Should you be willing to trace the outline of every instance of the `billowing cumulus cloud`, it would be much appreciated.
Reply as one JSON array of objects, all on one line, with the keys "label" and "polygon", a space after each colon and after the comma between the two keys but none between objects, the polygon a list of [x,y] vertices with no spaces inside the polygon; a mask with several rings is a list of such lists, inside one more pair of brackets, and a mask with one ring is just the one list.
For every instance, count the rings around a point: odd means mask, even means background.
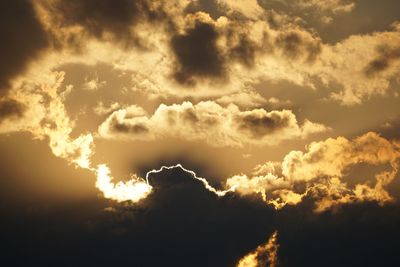
[{"label": "billowing cumulus cloud", "polygon": [[[373,201],[383,204],[393,200],[386,188],[397,176],[400,154],[400,147],[398,143],[389,141],[372,132],[356,138],[352,141],[342,137],[328,139],[324,141],[311,143],[307,148],[307,152],[297,151],[292,151],[287,154],[281,163],[277,162],[269,162],[256,168],[252,176],[244,175],[237,175],[227,179],[227,186],[235,188],[239,193],[246,194],[259,193],[269,203],[274,205],[278,208],[288,204],[294,205],[300,203],[305,196],[310,196],[316,200],[316,211],[322,211],[337,205],[354,202]],[[361,164],[376,166],[381,165],[389,165],[388,169],[377,173],[372,177],[353,177],[348,175],[349,169]]]},{"label": "billowing cumulus cloud", "polygon": [[151,117],[140,107],[133,106],[113,112],[99,128],[100,136],[107,138],[115,138],[145,140],[159,139],[165,136],[178,137],[189,140],[203,140],[213,146],[231,146],[238,147],[250,144],[270,145],[277,144],[282,141],[299,138],[304,138],[311,134],[329,130],[326,126],[306,120],[303,124],[299,124],[295,116],[290,110],[274,111],[267,112],[263,109],[257,109],[242,111],[234,104],[224,107],[211,101],[194,104],[186,102],[169,106],[161,104]]}]

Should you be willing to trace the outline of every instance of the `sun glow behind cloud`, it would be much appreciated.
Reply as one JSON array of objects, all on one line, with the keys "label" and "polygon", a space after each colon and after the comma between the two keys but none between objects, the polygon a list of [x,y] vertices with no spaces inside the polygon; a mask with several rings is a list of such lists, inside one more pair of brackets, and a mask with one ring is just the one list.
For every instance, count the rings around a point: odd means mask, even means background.
[{"label": "sun glow behind cloud", "polygon": [[105,164],[99,165],[96,171],[97,176],[96,187],[103,193],[104,197],[110,199],[115,200],[119,202],[125,201],[129,201],[136,202],[144,198],[151,193],[152,188],[147,182],[142,179],[137,177],[133,177],[127,182],[123,182],[113,183],[109,168]]}]

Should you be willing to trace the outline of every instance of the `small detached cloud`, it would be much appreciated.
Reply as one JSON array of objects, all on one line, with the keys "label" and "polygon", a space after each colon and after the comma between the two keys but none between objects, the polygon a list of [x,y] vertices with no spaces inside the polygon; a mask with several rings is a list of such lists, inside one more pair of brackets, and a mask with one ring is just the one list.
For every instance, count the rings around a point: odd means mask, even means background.
[{"label": "small detached cloud", "polygon": [[285,140],[305,138],[311,134],[324,132],[328,130],[326,126],[306,120],[300,125],[292,111],[288,110],[273,111],[269,112],[263,109],[255,109],[242,111],[234,104],[224,107],[212,101],[207,101],[194,104],[188,102],[167,106],[162,103],[152,115],[148,115],[141,107],[133,106],[113,112],[99,127],[99,132],[102,137],[107,138],[138,140],[152,140],[167,137],[177,137],[187,140],[199,140],[206,141],[209,145],[219,147],[225,146],[236,147],[241,147],[245,145],[275,145]]},{"label": "small detached cloud", "polygon": [[95,91],[106,85],[107,82],[105,81],[100,81],[98,77],[96,75],[94,78],[90,79],[89,77],[85,77],[85,80],[83,84],[83,89],[86,90],[91,91]]}]

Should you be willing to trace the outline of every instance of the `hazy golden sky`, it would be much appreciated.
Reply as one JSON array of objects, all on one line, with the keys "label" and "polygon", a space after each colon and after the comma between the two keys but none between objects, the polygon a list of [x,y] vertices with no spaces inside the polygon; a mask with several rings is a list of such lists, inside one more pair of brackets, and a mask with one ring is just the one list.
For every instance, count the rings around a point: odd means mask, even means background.
[{"label": "hazy golden sky", "polygon": [[[0,102],[1,192],[4,206],[23,201],[96,202],[90,209],[118,213],[127,209],[151,209],[156,201],[171,198],[166,187],[179,188],[183,176],[195,184],[229,209],[236,209],[230,201],[256,201],[254,205],[274,214],[297,212],[305,207],[315,215],[336,213],[343,206],[376,205],[376,209],[396,206],[399,195],[400,121],[400,2],[393,0],[378,1],[366,0],[181,0],[173,1],[123,0],[18,0],[0,2]],[[233,256],[227,261],[222,260],[214,266],[257,266],[263,265],[304,266],[279,256],[280,229],[272,227],[242,249],[229,251]],[[192,203],[202,203],[202,197]]]}]

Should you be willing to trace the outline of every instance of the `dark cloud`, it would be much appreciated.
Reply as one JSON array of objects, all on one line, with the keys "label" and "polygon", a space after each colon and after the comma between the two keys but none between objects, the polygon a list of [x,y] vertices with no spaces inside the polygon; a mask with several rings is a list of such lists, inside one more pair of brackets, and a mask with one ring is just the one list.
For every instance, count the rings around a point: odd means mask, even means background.
[{"label": "dark cloud", "polygon": [[375,203],[366,203],[344,206],[336,211],[330,211],[320,214],[312,213],[307,205],[312,203],[305,203],[297,207],[288,207],[277,214],[276,220],[278,233],[279,250],[278,255],[281,266],[294,266],[298,267],[305,266],[384,266],[399,266],[400,261],[397,255],[397,250],[400,233],[398,226],[400,222],[400,206],[396,204],[381,206]]},{"label": "dark cloud", "polygon": [[4,119],[12,117],[22,117],[25,110],[25,106],[19,102],[13,99],[9,99],[5,98],[7,99],[0,99],[0,122]]},{"label": "dark cloud", "polygon": [[[121,0],[117,1],[107,0],[89,0],[81,1],[77,0],[65,1],[60,0],[48,6],[52,13],[56,15],[58,21],[62,27],[79,25],[84,27],[87,33],[94,37],[101,39],[106,39],[111,36],[114,41],[122,43],[134,43],[141,46],[141,41],[132,28],[141,22],[147,21],[154,22],[166,22],[167,16],[161,3],[154,4],[151,1],[143,0],[136,1],[132,0]],[[76,42],[80,39],[71,38],[72,42]]]},{"label": "dark cloud", "polygon": [[[242,199],[234,195],[219,198],[213,193],[205,189],[201,182],[195,179],[189,174],[178,168],[149,176],[155,191],[138,205],[130,205],[110,203],[113,207],[108,208],[108,212],[95,212],[95,208],[90,208],[90,200],[82,205],[74,204],[69,207],[57,207],[57,211],[34,213],[21,218],[21,215],[9,217],[25,223],[13,224],[9,219],[3,220],[0,235],[3,241],[1,247],[5,257],[1,260],[8,266],[38,265],[47,266],[55,264],[62,266],[115,266],[121,264],[132,266],[232,266],[243,256],[265,241],[273,231],[271,217],[274,211],[263,203],[254,199]],[[22,225],[27,223],[28,227]]]},{"label": "dark cloud", "polygon": [[319,39],[310,38],[310,36],[307,38],[300,33],[295,31],[288,32],[283,32],[278,35],[276,41],[276,46],[282,49],[283,55],[291,59],[297,59],[302,57],[309,62],[313,62],[321,52],[321,43]]},{"label": "dark cloud", "polygon": [[33,7],[30,1],[26,0],[17,0],[13,1],[0,1],[0,35],[2,39],[0,43],[0,94],[9,88],[9,81],[14,77],[24,70],[28,63],[38,55],[38,53],[48,45],[48,41],[47,36],[37,18]]},{"label": "dark cloud", "polygon": [[397,116],[396,118],[385,123],[379,126],[376,131],[383,137],[387,139],[392,140],[400,139],[400,118]]},{"label": "dark cloud", "polygon": [[[200,120],[196,113],[193,109],[189,109],[189,108],[183,111],[182,115],[181,115],[184,122],[188,122],[192,124],[200,123],[199,122]],[[210,123],[210,127],[212,125],[211,121]]]},{"label": "dark cloud", "polygon": [[186,10],[187,13],[195,13],[200,11],[208,13],[213,19],[217,19],[221,16],[226,14],[222,13],[218,5],[215,0],[199,0],[197,1],[191,1],[187,7]]},{"label": "dark cloud", "polygon": [[[268,44],[268,35],[265,31],[260,43],[257,43],[248,37],[249,33],[245,21],[238,21],[232,20],[230,24],[225,27],[217,29],[215,25],[210,22],[204,22],[196,19],[193,26],[188,27],[185,33],[172,36],[171,42],[171,46],[177,61],[177,70],[174,74],[175,78],[179,83],[193,85],[197,81],[195,80],[204,78],[224,80],[228,73],[227,69],[232,62],[238,62],[244,66],[250,68],[254,66],[256,57],[260,53],[270,52],[272,48],[271,44]],[[219,47],[217,44],[219,38],[227,38],[226,48]]]},{"label": "dark cloud", "polygon": [[142,123],[128,124],[120,123],[115,117],[111,120],[110,125],[110,131],[120,133],[128,133],[138,135],[144,134],[148,134],[150,131],[148,127]]},{"label": "dark cloud", "polygon": [[259,50],[257,46],[254,42],[250,40],[244,35],[243,35],[239,37],[239,41],[238,44],[233,47],[230,52],[232,58],[237,60],[244,65],[248,67],[250,67],[254,66],[256,56],[256,52]]},{"label": "dark cloud", "polygon": [[218,32],[212,24],[200,21],[196,21],[194,26],[186,30],[186,33],[173,36],[171,42],[171,46],[177,60],[179,69],[174,74],[175,78],[179,83],[186,84],[191,84],[195,83],[194,77],[219,78],[225,75],[224,58],[216,43],[219,36]]},{"label": "dark cloud", "polygon": [[201,182],[192,178],[188,173],[177,168],[151,175],[150,179],[155,191],[138,205],[101,201],[92,197],[83,201],[79,201],[59,203],[35,202],[18,203],[11,194],[7,194],[7,199],[0,196],[0,209],[3,215],[0,225],[2,264],[6,266],[59,266],[115,266],[120,265],[137,266],[234,266],[239,259],[265,242],[274,230],[278,231],[278,249],[279,266],[312,266],[398,266],[399,262],[396,251],[400,233],[398,226],[400,222],[400,206],[394,203],[383,207],[373,203],[345,205],[336,210],[317,214],[313,212],[313,201],[306,200],[298,206],[288,206],[279,212],[273,210],[257,199],[241,198],[233,194],[220,198],[205,189]]},{"label": "dark cloud", "polygon": [[400,58],[400,46],[395,47],[391,47],[388,45],[382,45],[378,47],[377,48],[377,57],[368,63],[364,70],[366,75],[370,77],[380,73],[384,71],[390,67],[393,62],[394,61]]},{"label": "dark cloud", "polygon": [[290,121],[289,117],[278,113],[274,114],[260,113],[253,112],[243,116],[238,116],[236,120],[237,125],[239,130],[249,133],[254,137],[263,137],[266,135],[273,133],[278,130],[289,126]]}]

